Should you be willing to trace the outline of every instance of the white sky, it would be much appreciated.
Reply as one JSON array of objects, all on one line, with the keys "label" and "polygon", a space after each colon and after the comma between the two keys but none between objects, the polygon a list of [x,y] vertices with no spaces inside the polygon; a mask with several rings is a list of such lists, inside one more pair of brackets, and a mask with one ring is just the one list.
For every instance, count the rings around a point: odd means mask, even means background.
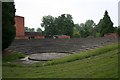
[{"label": "white sky", "polygon": [[43,16],[51,15],[52,16],[56,17],[61,15],[62,14],[71,14],[73,18],[74,23],[79,23],[77,24],[83,23],[87,20],[90,19],[94,20],[95,23],[98,24],[99,20],[104,17],[103,16],[106,9],[107,10],[112,21],[113,21],[114,25],[114,26],[118,26],[118,1],[120,0],[14,0],[15,2],[16,11],[16,15],[22,16],[25,17],[25,26],[27,27],[34,28],[41,27],[40,23],[42,22],[41,20]]}]

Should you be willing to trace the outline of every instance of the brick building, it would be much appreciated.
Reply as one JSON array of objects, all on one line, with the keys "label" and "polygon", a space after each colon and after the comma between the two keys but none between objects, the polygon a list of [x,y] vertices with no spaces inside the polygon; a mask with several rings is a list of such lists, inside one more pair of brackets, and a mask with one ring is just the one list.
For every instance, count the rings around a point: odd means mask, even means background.
[{"label": "brick building", "polygon": [[44,39],[44,36],[41,36],[43,35],[37,32],[25,32],[24,27],[24,17],[20,16],[15,16],[15,20],[16,32],[16,39]]},{"label": "brick building", "polygon": [[16,39],[24,39],[25,37],[24,24],[24,17],[19,16],[15,16],[15,20],[16,32]]}]

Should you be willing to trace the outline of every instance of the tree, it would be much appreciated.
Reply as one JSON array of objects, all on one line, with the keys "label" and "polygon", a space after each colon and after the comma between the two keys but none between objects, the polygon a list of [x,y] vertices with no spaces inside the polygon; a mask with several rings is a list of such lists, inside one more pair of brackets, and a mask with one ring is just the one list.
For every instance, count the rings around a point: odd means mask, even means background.
[{"label": "tree", "polygon": [[101,19],[97,26],[101,29],[100,30],[99,33],[100,31],[100,36],[104,36],[104,34],[113,33],[114,31],[113,23],[110,18],[107,11],[106,10],[103,18],[104,19]]},{"label": "tree", "polygon": [[48,16],[44,16],[42,20],[41,26],[45,28],[45,31],[44,32],[46,36],[61,35],[67,35],[72,36],[73,35],[73,31],[74,23],[72,19],[72,16],[69,14],[62,14],[60,17],[59,15],[57,19],[55,16],[55,18],[49,15]]},{"label": "tree", "polygon": [[95,26],[96,25],[93,20],[87,20],[85,23],[85,28],[88,35],[88,36],[92,36],[93,29]]},{"label": "tree", "polygon": [[14,27],[15,23],[15,7],[14,2],[2,2],[2,50],[3,50],[7,48],[9,48],[7,47],[11,44],[15,37],[16,32],[15,29],[15,25]]},{"label": "tree", "polygon": [[99,22],[93,29],[93,36],[96,37],[100,37],[100,32],[102,24],[102,20],[101,18]]},{"label": "tree", "polygon": [[77,30],[80,31],[81,29],[80,25],[78,24],[74,24],[74,28],[75,26]]},{"label": "tree", "polygon": [[36,31],[37,32],[43,33],[42,32],[41,28],[37,28]]},{"label": "tree", "polygon": [[42,21],[41,26],[45,28],[44,34],[46,35],[44,36],[51,36],[55,34],[56,32],[54,23],[55,19],[55,18],[49,15],[48,16],[44,16],[42,19]]},{"label": "tree", "polygon": [[34,28],[24,27],[25,32],[35,32],[35,29]]},{"label": "tree", "polygon": [[24,27],[25,32],[29,32],[29,28],[28,27]]},{"label": "tree", "polygon": [[73,15],[67,14],[66,15],[66,20],[64,26],[65,24],[65,29],[64,27],[65,31],[64,34],[66,35],[73,36],[73,33],[74,23],[72,19],[73,19],[72,16]]},{"label": "tree", "polygon": [[114,27],[114,32],[117,33],[118,29],[118,27]]},{"label": "tree", "polygon": [[74,23],[72,19],[72,16],[69,14],[62,14],[62,15],[57,18],[56,17],[55,24],[55,25],[57,29],[58,33],[56,34],[62,35],[66,35],[73,36],[73,31]]},{"label": "tree", "polygon": [[36,32],[38,32],[43,35],[44,35],[44,33],[41,28],[38,28],[37,27]]},{"label": "tree", "polygon": [[35,29],[33,28],[28,28],[28,32],[35,32]]},{"label": "tree", "polygon": [[82,23],[80,25],[80,37],[84,37],[82,38],[86,37],[85,30],[85,25],[86,24]]},{"label": "tree", "polygon": [[84,23],[81,23],[80,26],[79,31],[80,29],[80,36],[85,38],[86,37],[94,35],[93,34],[93,28],[96,26],[93,20],[88,20]]},{"label": "tree", "polygon": [[80,33],[78,29],[75,27],[73,29],[73,37],[79,38],[80,37]]}]

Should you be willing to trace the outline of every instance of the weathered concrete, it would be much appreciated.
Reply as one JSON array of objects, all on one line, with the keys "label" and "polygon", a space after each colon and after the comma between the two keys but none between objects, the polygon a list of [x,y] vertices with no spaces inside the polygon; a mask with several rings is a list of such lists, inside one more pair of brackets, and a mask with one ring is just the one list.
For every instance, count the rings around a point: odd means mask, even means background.
[{"label": "weathered concrete", "polygon": [[42,53],[40,54],[31,54],[28,58],[28,59],[36,61],[46,61],[55,59],[59,58],[63,58],[62,57],[70,55],[71,54],[63,53]]}]

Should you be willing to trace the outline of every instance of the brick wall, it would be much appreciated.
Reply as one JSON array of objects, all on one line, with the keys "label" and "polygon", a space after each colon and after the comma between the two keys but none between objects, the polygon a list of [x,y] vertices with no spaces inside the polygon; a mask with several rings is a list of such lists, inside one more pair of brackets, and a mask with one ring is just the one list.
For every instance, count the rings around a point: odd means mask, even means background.
[{"label": "brick wall", "polygon": [[16,25],[15,23],[16,29],[16,37],[24,37],[25,36],[24,25],[24,17],[18,16],[15,17],[15,21]]}]

